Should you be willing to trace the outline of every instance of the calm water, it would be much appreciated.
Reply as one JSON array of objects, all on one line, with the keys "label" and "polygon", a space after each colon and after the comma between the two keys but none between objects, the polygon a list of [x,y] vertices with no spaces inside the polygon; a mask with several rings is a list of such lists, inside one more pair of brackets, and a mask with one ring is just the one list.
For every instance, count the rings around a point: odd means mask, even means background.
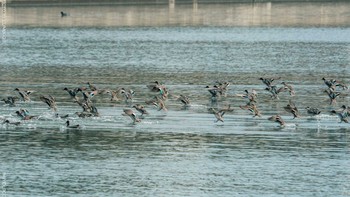
[{"label": "calm water", "polygon": [[[1,42],[0,63],[0,88],[3,97],[18,95],[13,91],[16,87],[34,90],[31,103],[18,102],[16,108],[0,104],[0,117],[19,122],[14,112],[20,108],[27,108],[31,114],[40,116],[37,120],[24,121],[18,126],[0,125],[0,167],[3,196],[350,196],[350,183],[349,124],[339,123],[339,119],[327,112],[344,104],[349,105],[349,90],[345,90],[335,105],[330,106],[321,77],[335,78],[350,84],[350,36],[349,13],[345,11],[337,18],[332,10],[339,8],[339,4],[307,4],[299,9],[323,9],[328,21],[338,21],[333,25],[316,20],[317,16],[304,10],[300,16],[311,18],[302,24],[288,19],[283,25],[270,21],[251,19],[253,25],[239,25],[239,19],[221,24],[218,16],[204,23],[181,23],[181,18],[166,14],[173,9],[155,6],[153,10],[165,9],[162,13],[168,17],[167,23],[160,19],[158,24],[139,25],[136,18],[140,15],[147,16],[152,14],[152,7],[129,6],[131,24],[108,24],[115,16],[107,16],[106,24],[74,20],[74,13],[82,15],[94,7],[67,7],[75,11],[65,19],[55,15],[62,7],[22,8],[10,8],[6,42]],[[92,99],[101,115],[94,118],[78,118],[74,113],[82,110],[63,89],[86,86],[87,80],[102,89],[132,88],[135,92],[134,103],[143,103],[154,95],[146,89],[146,84],[156,80],[160,81],[167,85],[171,94],[167,102],[168,112],[158,111],[152,106],[146,106],[150,114],[144,117],[141,123],[134,125],[129,118],[121,115],[124,108],[128,107],[123,101],[111,102],[108,94],[97,95]],[[217,81],[227,81],[231,83],[226,97],[219,98],[218,108],[231,104],[235,112],[225,114],[225,123],[214,123],[215,117],[207,111],[210,104],[210,95],[204,86],[213,84]],[[296,97],[291,97],[286,93],[282,93],[279,100],[271,100],[259,77],[281,77],[278,82],[286,81],[295,87]],[[247,101],[234,95],[242,94],[245,89],[254,89],[259,93],[258,106],[263,116],[254,118],[249,112],[238,109]],[[49,94],[57,98],[58,114],[68,114],[71,122],[83,126],[80,130],[65,129],[65,119],[58,119],[38,97]],[[290,98],[295,102],[303,117],[295,119],[283,109]],[[266,118],[280,113],[288,125],[283,129]],[[176,96],[181,94],[188,95],[193,104],[184,110]],[[323,113],[314,119],[306,114],[305,106],[318,107]],[[14,16],[26,9],[37,9],[42,12],[29,12],[28,20],[15,20]],[[215,15],[226,17],[228,5],[213,5]],[[238,9],[247,16],[253,8],[249,5],[230,5],[233,10]],[[283,13],[290,5],[273,4],[274,13]],[[198,5],[197,12],[203,18],[211,18],[203,13],[210,5]],[[106,13],[120,7],[97,7]],[[139,15],[132,15],[133,9],[139,10]],[[342,9],[349,8],[347,4],[341,4]],[[295,3],[289,10],[298,9]],[[45,18],[42,23],[35,18]],[[262,10],[268,5],[259,5]],[[262,16],[267,12],[257,12]],[[344,16],[346,22],[339,21]]]}]

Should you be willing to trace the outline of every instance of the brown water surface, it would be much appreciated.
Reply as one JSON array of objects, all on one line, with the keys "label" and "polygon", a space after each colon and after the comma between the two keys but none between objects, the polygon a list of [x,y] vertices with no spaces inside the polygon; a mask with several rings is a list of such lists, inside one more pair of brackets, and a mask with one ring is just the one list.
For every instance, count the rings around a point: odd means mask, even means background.
[{"label": "brown water surface", "polygon": [[[269,2],[265,3],[244,4],[238,3],[214,4],[216,3],[202,4],[195,3],[191,4],[170,4],[148,5],[132,5],[76,6],[34,6],[12,7],[7,7],[7,26],[29,26],[52,27],[107,27],[130,26],[248,26],[318,26],[342,26],[346,27],[350,25],[350,2],[305,2],[273,3]],[[68,13],[68,17],[61,17],[60,11]]]}]

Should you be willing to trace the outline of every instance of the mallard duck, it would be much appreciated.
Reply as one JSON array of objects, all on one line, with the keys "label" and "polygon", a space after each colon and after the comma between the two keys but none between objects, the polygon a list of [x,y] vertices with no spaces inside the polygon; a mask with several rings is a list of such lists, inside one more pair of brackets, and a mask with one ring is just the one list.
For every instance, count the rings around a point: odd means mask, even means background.
[{"label": "mallard duck", "polygon": [[78,100],[77,94],[83,90],[80,88],[68,89],[66,86],[63,90],[67,91],[71,97],[72,98],[75,100]]},{"label": "mallard duck", "polygon": [[[273,80],[274,82],[275,78],[261,78],[263,77],[259,78],[267,87],[272,86]],[[275,79],[281,79],[280,78],[282,77],[279,77]]]},{"label": "mallard duck", "polygon": [[279,123],[281,127],[284,127],[285,126],[285,122],[280,115],[274,115],[268,118],[269,121],[273,121]]},{"label": "mallard duck", "polygon": [[253,117],[259,116],[260,118],[261,116],[261,114],[256,105],[254,102],[248,102],[250,103],[246,103],[248,104],[244,106],[240,106],[241,109],[246,110],[247,110],[253,113]]},{"label": "mallard duck", "polygon": [[10,107],[14,107],[15,106],[15,102],[19,99],[17,97],[9,96],[5,99],[6,98],[2,99],[5,103],[6,105],[7,103]]},{"label": "mallard duck", "polygon": [[135,104],[134,106],[133,104],[133,109],[134,107],[137,111],[141,113],[141,117],[142,116],[145,114],[149,114],[146,110],[144,106],[140,104]]},{"label": "mallard duck", "polygon": [[250,102],[256,102],[257,100],[257,93],[254,89],[250,90],[252,91],[244,90],[246,94],[246,98],[248,98]]},{"label": "mallard duck", "polygon": [[214,122],[218,122],[219,121],[224,122],[224,118],[223,117],[226,112],[231,112],[235,110],[231,108],[231,105],[226,106],[228,107],[218,110],[217,110],[213,108],[209,108],[209,112],[210,111],[215,115],[216,119]]},{"label": "mallard duck", "polygon": [[21,97],[24,102],[30,101],[31,100],[30,98],[30,94],[31,94],[35,91],[27,90],[20,90],[19,88],[15,88],[14,91],[17,91]]},{"label": "mallard duck", "polygon": [[214,122],[218,122],[219,121],[224,122],[224,118],[223,117],[225,113],[225,111],[220,111],[222,110],[218,111],[213,108],[210,108],[209,111],[210,111],[215,115],[216,119]]},{"label": "mallard duck", "polygon": [[153,99],[146,101],[146,104],[150,105],[151,104],[157,107],[158,109],[158,111],[164,110],[162,111],[167,111],[167,108],[166,108],[164,100],[163,100],[157,96],[156,95]]},{"label": "mallard duck", "polygon": [[342,93],[338,92],[335,92],[334,89],[330,88],[328,89],[327,89],[323,92],[326,92],[330,99],[330,105],[337,103],[336,102],[336,98]]},{"label": "mallard duck", "polygon": [[87,84],[92,92],[93,91],[99,90],[97,88],[97,87],[89,82],[87,82]]},{"label": "mallard duck", "polygon": [[317,108],[306,107],[305,109],[306,109],[308,114],[313,115],[317,115],[321,113],[321,111]]},{"label": "mallard duck", "polygon": [[295,103],[290,100],[289,99],[289,104],[286,104],[288,105],[283,108],[287,111],[287,112],[292,113],[293,117],[293,119],[299,117],[299,112],[296,106],[295,107]]},{"label": "mallard duck", "polygon": [[345,105],[342,105],[340,109],[338,110],[332,110],[331,113],[338,115],[338,116],[340,119],[340,123],[343,122],[347,123],[349,122],[347,118],[350,116],[350,108]]},{"label": "mallard duck", "polygon": [[287,82],[283,82],[280,84],[283,84],[285,88],[285,90],[288,90],[290,94],[290,96],[295,96],[295,94],[294,87],[292,85],[285,83]]},{"label": "mallard duck", "polygon": [[180,95],[177,99],[178,101],[182,101],[180,102],[184,104],[183,105],[187,107],[188,106],[190,105],[190,101],[188,97],[184,95],[180,94]]},{"label": "mallard duck", "polygon": [[29,115],[29,111],[26,109],[21,108],[20,110],[15,112],[17,115],[19,117],[24,120],[30,120],[36,118],[37,118],[37,116]]},{"label": "mallard duck", "polygon": [[110,101],[118,101],[120,100],[119,97],[122,93],[124,90],[121,88],[120,88],[116,90],[105,90],[103,93],[109,94],[111,97]]},{"label": "mallard duck", "polygon": [[123,111],[125,112],[121,115],[126,116],[128,116],[132,119],[134,124],[137,122],[141,122],[141,120],[137,118],[136,114],[132,111],[134,110],[128,109],[124,109]]},{"label": "mallard duck", "polygon": [[336,86],[340,87],[344,90],[350,89],[348,87],[348,85],[345,85],[347,84],[341,82],[337,80],[336,82]]},{"label": "mallard duck", "polygon": [[277,86],[273,85],[274,86],[269,86],[264,89],[268,91],[272,94],[271,96],[272,98],[280,100],[279,99],[278,94],[281,92],[285,91],[286,89],[287,88],[283,87],[277,89]]},{"label": "mallard duck", "polygon": [[228,89],[228,87],[230,84],[231,83],[226,81],[224,82],[218,82],[214,85],[218,88],[217,90],[220,95],[226,97],[226,93]]},{"label": "mallard duck", "polygon": [[146,85],[149,90],[153,92],[158,92],[162,89],[161,85],[162,86],[158,81],[156,81],[151,83],[147,85]]},{"label": "mallard duck", "polygon": [[331,79],[327,80],[324,76],[322,79],[327,87],[330,88],[335,89],[336,84],[336,80],[335,79]]},{"label": "mallard duck", "polygon": [[57,111],[57,109],[56,102],[54,97],[50,95],[46,96],[40,96],[40,100],[45,103],[52,109],[55,111]]},{"label": "mallard duck", "polygon": [[133,99],[133,95],[136,93],[131,89],[129,89],[127,90],[123,88],[122,87],[120,92],[123,96],[124,94],[125,102],[128,103],[132,103]]}]

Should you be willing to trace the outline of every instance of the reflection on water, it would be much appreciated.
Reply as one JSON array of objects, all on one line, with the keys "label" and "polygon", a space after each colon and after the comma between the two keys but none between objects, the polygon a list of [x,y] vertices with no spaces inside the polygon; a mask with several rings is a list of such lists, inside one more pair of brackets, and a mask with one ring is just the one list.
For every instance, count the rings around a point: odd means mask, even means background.
[{"label": "reflection on water", "polygon": [[[336,78],[346,83],[350,83],[350,29],[348,23],[347,3],[283,4],[272,3],[268,4],[223,4],[116,6],[9,7],[7,41],[1,45],[0,60],[0,84],[1,98],[18,94],[13,91],[16,87],[34,90],[31,103],[18,102],[15,108],[0,103],[0,117],[18,121],[15,111],[22,107],[28,109],[32,115],[39,115],[37,120],[24,121],[18,126],[0,124],[0,172],[3,189],[8,196],[225,196],[350,196],[350,184],[349,123],[338,123],[339,118],[327,112],[344,104],[349,105],[349,90],[344,90],[334,106],[329,106],[329,99],[323,91],[325,87],[321,77]],[[82,110],[63,89],[85,86],[88,80],[101,89],[131,88],[135,91],[134,103],[142,103],[155,95],[144,86],[155,79],[166,84],[171,94],[166,103],[168,112],[158,111],[154,106],[146,106],[149,113],[138,125],[132,125],[130,119],[121,115],[123,109],[129,106],[123,101],[111,102],[108,94],[95,95],[92,100],[98,109],[101,117],[79,118],[74,113]],[[218,81],[227,81],[231,83],[226,97],[219,98],[219,106],[231,104],[234,109],[233,113],[225,113],[225,123],[214,123],[215,116],[207,111],[210,101],[209,93],[204,87]],[[294,85],[296,96],[291,98],[287,92],[280,94],[280,100],[271,100],[259,77],[282,77],[276,84],[280,88],[282,80]],[[234,96],[252,88],[258,92],[258,105],[263,117],[253,117],[249,112],[241,110],[239,106],[245,104],[245,99]],[[38,97],[48,94],[55,96],[59,114],[69,114],[70,121],[83,127],[79,130],[66,129],[64,119],[57,118]],[[288,102],[292,98],[300,110],[302,117],[294,119],[283,108]],[[288,122],[284,129],[266,119],[277,112]],[[188,95],[192,103],[191,107],[184,109],[175,97],[180,94]],[[323,115],[311,118],[306,112],[305,106],[318,107]],[[70,15],[61,19],[59,12],[63,9]],[[286,28],[278,26],[296,26]]]},{"label": "reflection on water", "polygon": [[[237,3],[217,4],[198,4],[195,0],[193,4],[181,4],[137,5],[86,6],[55,6],[43,7],[41,6],[9,7],[7,13],[7,26],[30,26],[53,27],[106,27],[129,26],[350,26],[349,2],[340,2],[304,3],[300,2],[296,3],[269,3],[241,4]],[[68,17],[61,17],[60,11],[68,12]]]}]

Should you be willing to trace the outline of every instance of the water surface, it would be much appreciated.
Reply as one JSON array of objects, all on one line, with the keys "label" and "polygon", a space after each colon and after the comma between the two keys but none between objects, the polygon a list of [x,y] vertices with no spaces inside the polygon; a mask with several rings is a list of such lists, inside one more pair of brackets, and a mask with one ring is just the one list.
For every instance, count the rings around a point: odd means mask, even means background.
[{"label": "water surface", "polygon": [[[60,7],[24,8],[9,8],[9,15],[29,19],[25,20],[9,19],[5,42],[1,43],[0,64],[0,88],[3,97],[16,95],[15,87],[34,90],[31,103],[19,102],[14,108],[1,103],[0,116],[13,121],[20,121],[15,115],[15,111],[25,107],[33,115],[39,115],[38,119],[22,122],[19,126],[0,125],[0,143],[3,192],[8,196],[337,196],[350,196],[349,143],[349,123],[339,123],[339,118],[327,112],[344,104],[349,105],[349,90],[342,90],[342,95],[333,106],[329,104],[329,99],[323,91],[326,87],[321,77],[335,78],[349,84],[350,30],[347,22],[332,23],[339,20],[333,11],[339,4],[316,4],[302,6],[314,10],[326,5],[324,12],[334,22],[315,23],[312,13],[301,12],[312,15],[305,25],[300,21],[284,21],[281,27],[275,19],[264,22],[241,24],[242,20],[227,21],[223,26],[216,19],[207,23],[185,22],[177,21],[173,23],[172,14],[166,17],[167,22],[138,24],[145,19],[136,20],[133,10],[150,9],[142,6],[123,7],[124,12],[130,11],[132,20],[131,25],[113,20],[115,16],[109,17],[96,14],[98,19],[107,22],[103,24],[93,21],[73,20],[89,13],[88,9],[121,9],[117,7],[71,7],[76,10],[67,18],[56,17]],[[168,87],[171,94],[166,102],[169,111],[158,111],[153,105],[146,106],[150,114],[144,117],[141,123],[134,125],[129,118],[121,115],[123,109],[131,107],[123,101],[111,102],[108,94],[96,95],[92,100],[100,112],[100,117],[80,118],[73,113],[83,111],[62,88],[86,86],[87,80],[101,89],[116,89],[122,87],[135,90],[134,103],[143,103],[155,95],[146,88],[146,84],[156,80],[160,81]],[[227,81],[231,83],[226,96],[219,99],[217,107],[221,108],[230,104],[235,110],[231,113],[225,113],[225,123],[214,123],[215,116],[207,111],[212,106],[206,85],[212,85],[217,81]],[[281,77],[275,84],[285,81],[295,86],[296,96],[292,97],[286,92],[281,94],[279,100],[272,100],[259,77]],[[259,95],[257,104],[263,116],[253,118],[251,114],[238,108],[247,101],[234,95],[243,93],[245,89],[255,89]],[[69,114],[69,119],[72,123],[82,125],[80,130],[71,130],[64,127],[66,119],[57,118],[38,97],[49,94],[57,98],[58,114]],[[295,102],[302,116],[296,119],[283,109],[290,99]],[[288,125],[282,128],[266,119],[275,114],[280,114]],[[176,98],[181,94],[189,95],[192,103],[186,110]],[[317,117],[311,117],[306,114],[305,106],[318,107],[323,113]],[[213,14],[226,18],[228,5],[212,5],[212,9],[221,11]],[[242,17],[246,17],[255,6],[235,4],[234,9],[248,9]],[[51,18],[36,19],[48,14],[38,14],[32,10],[37,9],[43,13],[50,9]],[[198,5],[198,12],[202,13],[209,9],[210,5]],[[273,13],[282,11],[276,7],[284,4],[272,4]],[[13,13],[26,11],[30,14],[25,17]],[[150,16],[153,12],[149,10],[142,13]],[[265,15],[258,11],[258,18]]]}]

